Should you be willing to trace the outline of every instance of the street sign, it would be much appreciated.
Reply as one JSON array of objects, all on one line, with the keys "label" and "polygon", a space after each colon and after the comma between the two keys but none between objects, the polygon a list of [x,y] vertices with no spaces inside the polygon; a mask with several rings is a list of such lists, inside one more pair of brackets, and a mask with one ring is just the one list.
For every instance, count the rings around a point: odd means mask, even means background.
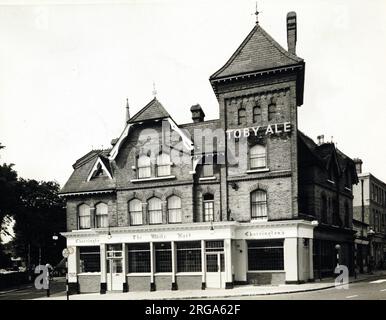
[{"label": "street sign", "polygon": [[68,258],[68,257],[70,253],[70,252],[66,247],[64,250],[63,248],[62,254],[64,258]]}]

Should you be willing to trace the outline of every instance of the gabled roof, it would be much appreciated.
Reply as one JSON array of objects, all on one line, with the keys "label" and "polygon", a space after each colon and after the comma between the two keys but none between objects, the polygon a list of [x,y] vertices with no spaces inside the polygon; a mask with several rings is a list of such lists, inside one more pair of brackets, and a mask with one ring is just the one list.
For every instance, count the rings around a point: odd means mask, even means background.
[{"label": "gabled roof", "polygon": [[357,183],[358,180],[355,168],[355,165],[352,159],[336,148],[334,143],[325,143],[321,145],[317,145],[314,141],[298,129],[298,136],[314,157],[318,162],[321,166],[322,165],[327,171],[333,163],[330,161],[334,161],[338,171],[339,176],[341,173],[351,169],[351,175],[354,183]]},{"label": "gabled roof", "polygon": [[109,160],[104,155],[100,154],[97,159],[94,165],[87,178],[87,181],[90,181],[95,173],[99,170],[99,166],[100,167],[111,180],[113,177],[112,173],[112,169]]},{"label": "gabled roof", "polygon": [[257,23],[252,30],[224,66],[216,72],[210,77],[210,80],[258,71],[263,70],[293,65],[304,62],[303,60],[295,55],[288,52],[282,47]]},{"label": "gabled roof", "polygon": [[152,120],[166,118],[171,116],[168,113],[159,101],[155,98],[152,100],[129,120],[130,123],[134,122],[138,122],[148,120]]}]

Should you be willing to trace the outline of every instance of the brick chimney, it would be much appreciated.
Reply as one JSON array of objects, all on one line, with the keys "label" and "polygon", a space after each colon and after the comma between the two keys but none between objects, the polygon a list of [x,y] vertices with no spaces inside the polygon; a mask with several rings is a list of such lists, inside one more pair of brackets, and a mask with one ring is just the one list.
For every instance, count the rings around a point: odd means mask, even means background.
[{"label": "brick chimney", "polygon": [[363,162],[362,160],[358,158],[354,158],[353,160],[355,164],[357,174],[361,174],[362,172],[362,166]]},{"label": "brick chimney", "polygon": [[193,122],[197,123],[198,122],[203,122],[205,117],[205,114],[202,109],[200,105],[198,104],[191,106],[190,110],[192,114],[192,118]]},{"label": "brick chimney", "polygon": [[319,146],[323,144],[324,144],[324,135],[319,135],[317,136],[318,144],[317,142],[318,146]]},{"label": "brick chimney", "polygon": [[296,55],[296,51],[297,31],[297,26],[296,13],[292,11],[287,14],[287,36],[288,52],[292,53],[292,54]]}]

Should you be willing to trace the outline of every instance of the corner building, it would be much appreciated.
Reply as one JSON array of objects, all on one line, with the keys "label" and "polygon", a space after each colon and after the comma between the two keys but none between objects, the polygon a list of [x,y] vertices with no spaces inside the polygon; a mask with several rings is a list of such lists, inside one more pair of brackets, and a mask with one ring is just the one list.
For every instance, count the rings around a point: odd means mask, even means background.
[{"label": "corner building", "polygon": [[288,51],[283,48],[257,23],[226,64],[209,78],[219,104],[219,119],[206,121],[204,112],[200,105],[191,106],[192,123],[177,124],[156,97],[131,118],[127,117],[126,125],[119,138],[112,140],[112,147],[107,150],[92,150],[73,164],[74,172],[60,192],[67,202],[67,232],[63,232],[71,253],[68,259],[70,288],[72,292],[140,291],[226,288],[249,283],[258,284],[300,283],[314,280],[314,229],[318,224],[318,214],[305,214],[299,212],[299,169],[297,107],[303,104],[305,62],[295,54],[296,36],[296,14],[290,12],[287,17]]}]

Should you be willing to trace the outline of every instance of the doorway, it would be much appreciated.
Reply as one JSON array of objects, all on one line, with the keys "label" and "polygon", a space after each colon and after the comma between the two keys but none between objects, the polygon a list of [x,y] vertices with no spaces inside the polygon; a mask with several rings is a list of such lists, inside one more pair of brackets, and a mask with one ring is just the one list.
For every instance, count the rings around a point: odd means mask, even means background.
[{"label": "doorway", "polygon": [[123,289],[124,275],[123,271],[122,258],[122,244],[109,244],[107,248],[107,259],[106,263],[107,271],[107,291],[122,291]]},{"label": "doorway", "polygon": [[224,247],[224,240],[212,240],[205,242],[205,253],[206,262],[205,260],[206,272],[206,288],[225,288],[225,270]]}]

